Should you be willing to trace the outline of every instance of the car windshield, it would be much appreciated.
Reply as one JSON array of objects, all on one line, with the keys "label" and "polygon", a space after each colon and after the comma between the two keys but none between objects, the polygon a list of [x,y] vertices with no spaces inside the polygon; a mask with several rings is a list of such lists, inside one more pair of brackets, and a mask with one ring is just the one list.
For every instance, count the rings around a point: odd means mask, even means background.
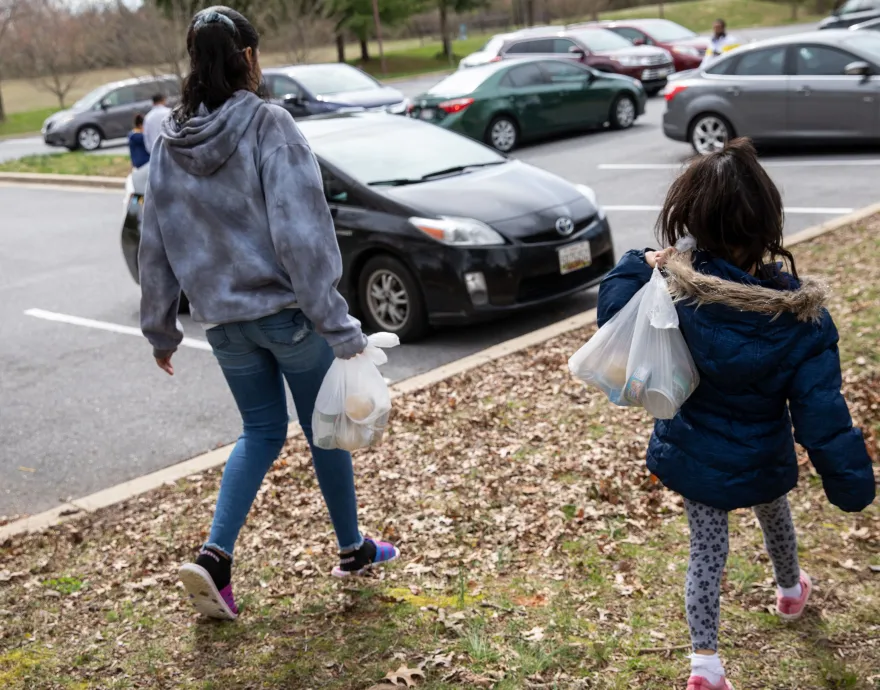
[{"label": "car windshield", "polygon": [[589,29],[572,34],[591,51],[596,52],[626,49],[632,49],[633,45],[630,41],[609,30],[603,29]]},{"label": "car windshield", "polygon": [[71,110],[78,111],[83,111],[91,109],[100,102],[107,93],[111,90],[112,86],[110,85],[104,85],[93,90],[78,100],[71,108]]},{"label": "car windshield", "polygon": [[461,70],[454,73],[431,88],[427,93],[434,96],[444,96],[468,94],[473,92],[483,84],[494,71],[480,67],[468,70]]},{"label": "car windshield", "polygon": [[864,0],[848,0],[836,11],[840,14],[843,14],[869,10],[873,8]]},{"label": "car windshield", "polygon": [[646,31],[658,42],[667,42],[695,38],[697,34],[673,22],[672,21],[660,21],[652,22],[645,26]]},{"label": "car windshield", "polygon": [[866,54],[876,63],[880,63],[880,36],[875,32],[851,32],[851,35],[846,38],[845,43],[849,47]]},{"label": "car windshield", "polygon": [[435,125],[413,121],[400,122],[403,118],[388,116],[386,121],[373,123],[369,128],[357,127],[346,130],[330,130],[325,135],[309,137],[310,132],[322,123],[316,121],[303,127],[303,131],[316,154],[328,162],[364,184],[393,184],[405,181],[418,181],[442,171],[473,166],[477,167],[504,163],[507,159],[490,149],[463,136],[450,132]]},{"label": "car windshield", "polygon": [[317,96],[338,94],[344,92],[382,88],[379,84],[369,76],[357,69],[341,65],[315,65],[301,68],[291,71],[290,75],[300,82],[305,88]]},{"label": "car windshield", "polygon": [[500,49],[504,43],[504,39],[500,37],[496,36],[489,40],[478,52],[486,52],[490,53],[497,54]]}]

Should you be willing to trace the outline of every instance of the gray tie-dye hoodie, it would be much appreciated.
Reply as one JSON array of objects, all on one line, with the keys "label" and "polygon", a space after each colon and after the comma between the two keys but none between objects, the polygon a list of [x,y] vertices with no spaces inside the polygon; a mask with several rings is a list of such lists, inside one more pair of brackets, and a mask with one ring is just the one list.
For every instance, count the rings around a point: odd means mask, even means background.
[{"label": "gray tie-dye hoodie", "polygon": [[193,319],[201,323],[220,324],[257,319],[293,306],[299,307],[341,358],[360,353],[367,343],[358,321],[349,315],[347,303],[336,289],[342,273],[342,261],[316,158],[288,112],[242,90],[215,112],[203,112],[181,125],[168,118],[152,155],[144,209],[139,258],[142,330],[159,358],[177,349],[184,335],[177,318],[181,288],[189,299]]}]

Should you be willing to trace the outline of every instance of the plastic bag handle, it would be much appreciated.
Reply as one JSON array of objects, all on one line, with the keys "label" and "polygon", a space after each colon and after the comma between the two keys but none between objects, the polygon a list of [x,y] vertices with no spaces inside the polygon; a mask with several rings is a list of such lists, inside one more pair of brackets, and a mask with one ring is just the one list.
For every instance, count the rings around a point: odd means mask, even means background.
[{"label": "plastic bag handle", "polygon": [[399,337],[395,334],[384,332],[378,332],[367,337],[368,344],[362,355],[367,357],[375,366],[380,366],[388,362],[388,358],[383,349],[389,349],[400,345]]}]

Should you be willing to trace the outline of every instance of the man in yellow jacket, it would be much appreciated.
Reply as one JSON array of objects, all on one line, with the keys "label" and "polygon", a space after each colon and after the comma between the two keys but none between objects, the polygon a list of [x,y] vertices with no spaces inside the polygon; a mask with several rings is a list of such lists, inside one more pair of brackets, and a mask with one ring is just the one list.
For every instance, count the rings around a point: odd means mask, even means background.
[{"label": "man in yellow jacket", "polygon": [[704,64],[740,46],[739,41],[727,33],[726,23],[722,18],[715,21],[713,28],[713,35],[709,46],[706,52],[703,63]]}]

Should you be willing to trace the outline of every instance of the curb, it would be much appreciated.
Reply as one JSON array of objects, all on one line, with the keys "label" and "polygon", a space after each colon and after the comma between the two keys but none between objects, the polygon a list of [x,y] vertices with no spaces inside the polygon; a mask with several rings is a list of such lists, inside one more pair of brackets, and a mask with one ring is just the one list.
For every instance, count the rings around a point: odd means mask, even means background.
[{"label": "curb", "polygon": [[4,172],[0,172],[0,183],[40,185],[65,186],[110,189],[124,189],[125,183],[125,178],[75,175]]},{"label": "curb", "polygon": [[[52,509],[11,523],[0,528],[0,543],[19,534],[35,532],[51,527],[130,499],[169,483],[173,483],[185,477],[221,466],[226,462],[234,444],[230,444],[191,459],[60,505]],[[405,394],[416,392],[487,363],[547,341],[557,336],[595,323],[597,311],[593,309],[515,338],[391,385],[390,390],[392,399]],[[880,213],[880,203],[876,203],[830,221],[786,237],[785,245],[789,247],[809,241]],[[301,433],[299,425],[293,422],[289,428],[288,439]]]}]

